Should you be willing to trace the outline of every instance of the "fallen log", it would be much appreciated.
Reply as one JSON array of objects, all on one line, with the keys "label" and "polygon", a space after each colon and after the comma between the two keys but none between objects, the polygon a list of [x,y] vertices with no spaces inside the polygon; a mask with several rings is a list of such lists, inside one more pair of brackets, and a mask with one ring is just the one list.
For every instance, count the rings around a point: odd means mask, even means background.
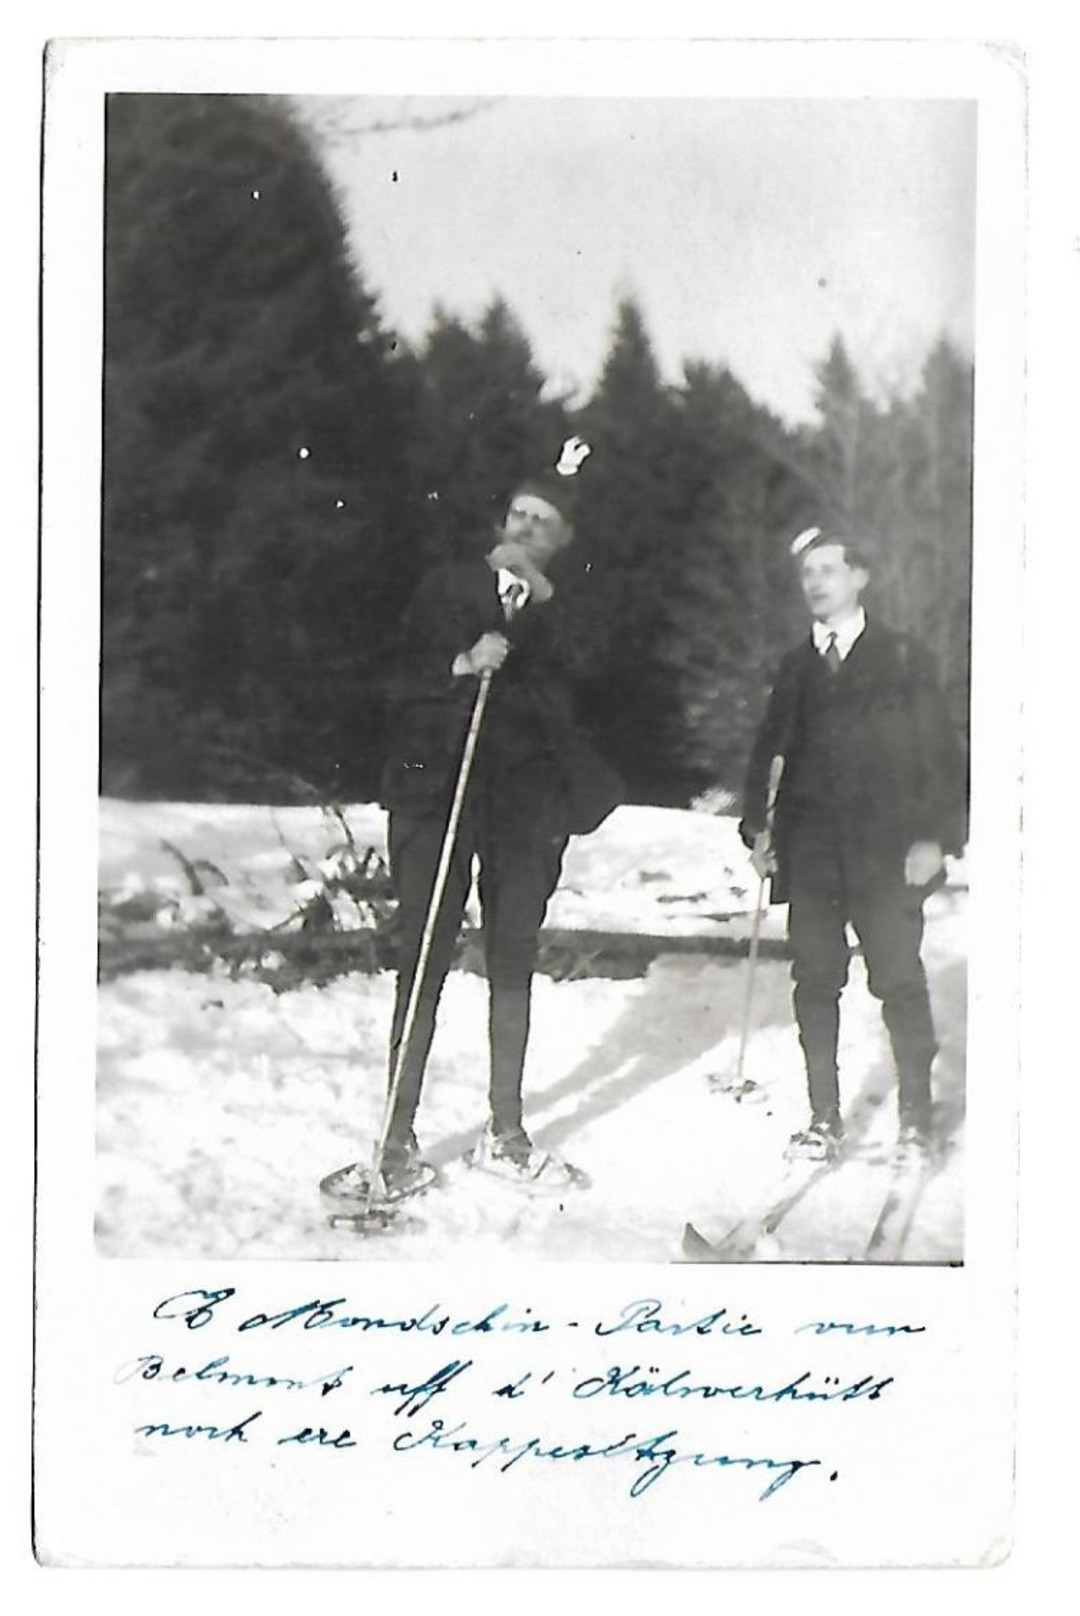
[{"label": "fallen log", "polygon": [[[98,953],[98,980],[107,981],[136,971],[177,968],[206,972],[219,964],[234,968],[285,960],[295,973],[310,965],[314,977],[393,969],[393,936],[373,926],[349,931],[302,931],[231,934],[174,930],[155,936],[147,929],[101,937]],[[737,960],[746,957],[749,939],[732,933],[652,933],[552,927],[541,930],[537,971],[559,979],[580,976],[622,977],[644,974],[654,959],[666,955],[696,955]],[[458,941],[455,967],[483,974],[482,932],[466,927]],[[765,937],[758,946],[762,958],[788,958],[786,941]]]}]

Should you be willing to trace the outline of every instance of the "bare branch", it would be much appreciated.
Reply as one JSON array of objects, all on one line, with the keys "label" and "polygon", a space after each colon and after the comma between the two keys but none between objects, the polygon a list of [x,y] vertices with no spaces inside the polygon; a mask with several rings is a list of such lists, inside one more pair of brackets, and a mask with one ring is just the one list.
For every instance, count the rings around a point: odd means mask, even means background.
[{"label": "bare branch", "polygon": [[396,117],[379,118],[365,123],[354,122],[356,101],[353,97],[293,97],[297,110],[310,127],[329,145],[347,145],[368,137],[401,132],[427,132],[467,121],[497,105],[502,98],[496,97],[481,99],[458,105],[441,112],[428,114],[407,112],[407,107],[417,98],[406,98],[402,103],[402,112]]}]

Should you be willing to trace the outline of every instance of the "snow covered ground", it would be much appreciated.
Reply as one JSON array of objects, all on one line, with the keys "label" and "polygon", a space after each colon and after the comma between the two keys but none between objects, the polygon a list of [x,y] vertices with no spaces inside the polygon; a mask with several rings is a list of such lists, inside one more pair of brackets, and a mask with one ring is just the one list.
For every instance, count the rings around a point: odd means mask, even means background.
[{"label": "snow covered ground", "polygon": [[[295,910],[304,895],[295,866],[297,858],[311,873],[325,872],[344,836],[340,824],[320,808],[128,803],[107,799],[100,805],[100,889],[120,901],[151,893],[163,901],[157,921],[165,929],[199,914],[178,852],[199,870],[217,902],[239,928],[274,925]],[[560,886],[550,905],[547,923],[550,927],[707,936],[733,930],[731,920],[752,911],[758,887],[732,819],[646,807],[618,808],[595,834],[570,841]],[[386,856],[386,815],[377,805],[350,806],[345,814],[356,848]],[[783,933],[778,910],[765,923],[778,936]],[[747,929],[735,921],[734,936]]]},{"label": "snow covered ground", "polygon": [[[805,1121],[804,1083],[784,962],[761,960],[746,1075],[756,1083],[755,1103],[737,1101],[707,1080],[733,1073],[746,963],[704,951],[659,954],[641,978],[535,979],[535,1015],[526,1076],[526,1121],[536,1140],[586,1168],[592,1186],[555,1199],[531,1196],[465,1169],[459,1159],[485,1121],[486,983],[463,970],[449,977],[417,1127],[428,1157],[444,1170],[443,1185],[411,1205],[416,1219],[371,1238],[325,1226],[315,1189],[320,1176],[349,1159],[367,1160],[380,1119],[393,980],[387,973],[346,975],[279,994],[262,982],[169,967],[120,976],[99,988],[97,1239],[103,1255],[246,1258],[439,1259],[513,1250],[530,1259],[678,1261],[685,1221],[716,1237],[769,1195],[788,1135]],[[746,935],[757,887],[731,820],[667,810],[623,807],[594,836],[573,842],[548,920],[555,926],[705,939]],[[109,803],[101,807],[101,887],[143,901],[152,926],[183,925],[191,887],[171,846],[213,867],[213,895],[239,927],[273,924],[296,907],[296,855],[310,868],[329,855],[334,825],[317,809]],[[861,1261],[888,1183],[888,1172],[869,1158],[895,1136],[895,1098],[885,1035],[857,958],[843,1004],[842,1086],[851,1132],[864,1150],[808,1193],[752,1255],[762,1260]],[[926,957],[942,1046],[935,1077],[943,1133],[955,1148],[924,1194],[904,1252],[905,1261],[954,1262],[962,1258],[966,891],[959,877],[928,904]],[[382,811],[358,806],[347,815],[357,846],[384,847]],[[784,909],[767,913],[764,935],[782,937]]]}]

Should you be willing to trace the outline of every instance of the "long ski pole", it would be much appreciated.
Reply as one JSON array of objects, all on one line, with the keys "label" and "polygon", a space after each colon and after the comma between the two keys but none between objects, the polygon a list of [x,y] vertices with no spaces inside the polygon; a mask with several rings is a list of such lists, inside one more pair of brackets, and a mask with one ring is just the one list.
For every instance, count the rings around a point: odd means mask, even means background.
[{"label": "long ski pole", "polygon": [[447,882],[472,767],[493,677],[492,671],[486,670],[481,675],[466,734],[413,974],[384,1113],[383,1123],[374,1153],[364,1212],[370,1215],[377,1183],[381,1179],[383,1161],[395,1110],[406,1058],[418,1010],[439,913]]},{"label": "long ski pole", "polygon": [[[750,1025],[766,885],[769,875],[761,872],[749,946],[734,1088],[736,1094],[741,1092]],[[765,829],[771,839],[776,803],[784,768],[784,758],[778,755],[772,759],[768,780],[765,819]]]}]

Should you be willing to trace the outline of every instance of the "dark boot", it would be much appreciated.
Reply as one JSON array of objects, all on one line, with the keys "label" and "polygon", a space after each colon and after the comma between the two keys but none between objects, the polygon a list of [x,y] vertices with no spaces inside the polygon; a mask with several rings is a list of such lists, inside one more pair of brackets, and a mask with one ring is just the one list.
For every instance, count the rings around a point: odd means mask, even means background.
[{"label": "dark boot", "polygon": [[415,1135],[410,1130],[403,1139],[390,1134],[380,1162],[384,1192],[392,1198],[404,1197],[426,1187],[432,1178],[432,1170],[421,1155]]}]

